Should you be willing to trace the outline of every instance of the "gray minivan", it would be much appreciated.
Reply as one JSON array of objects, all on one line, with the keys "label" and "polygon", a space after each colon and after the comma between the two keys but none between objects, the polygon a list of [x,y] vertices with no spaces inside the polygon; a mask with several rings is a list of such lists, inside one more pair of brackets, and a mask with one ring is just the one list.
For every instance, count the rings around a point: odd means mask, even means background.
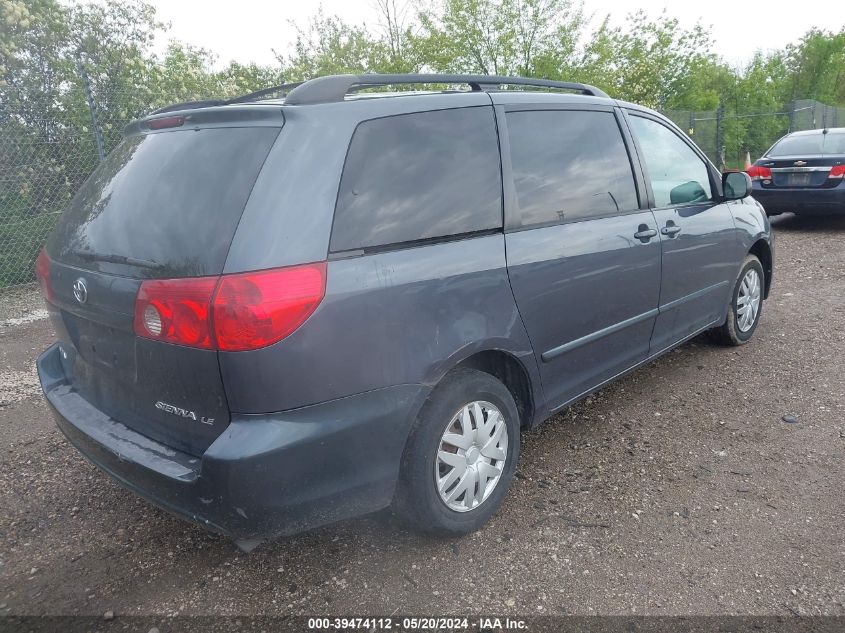
[{"label": "gray minivan", "polygon": [[[772,233],[746,173],[719,174],[697,147],[664,117],[646,108],[614,100],[591,86],[522,78],[448,75],[345,75],[320,78],[239,99],[172,106],[127,126],[124,140],[89,178],[62,216],[35,266],[59,340],[37,360],[41,385],[62,432],[85,456],[121,483],[154,503],[234,539],[245,550],[265,539],[391,506],[420,529],[462,534],[480,527],[502,503],[517,463],[521,433],[623,374],[707,330],[732,346],[745,343],[755,331],[773,278]],[[402,83],[452,89],[402,92],[362,91]]]}]

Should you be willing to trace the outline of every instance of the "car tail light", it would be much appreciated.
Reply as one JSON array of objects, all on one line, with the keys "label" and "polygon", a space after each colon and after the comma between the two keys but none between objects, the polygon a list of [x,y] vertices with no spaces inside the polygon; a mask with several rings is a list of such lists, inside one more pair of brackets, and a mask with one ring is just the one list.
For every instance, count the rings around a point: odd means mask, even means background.
[{"label": "car tail light", "polygon": [[845,178],[845,165],[835,165],[831,170],[827,178]]},{"label": "car tail light", "polygon": [[745,172],[754,180],[772,179],[772,173],[770,168],[757,165],[753,165]]},{"label": "car tail light", "polygon": [[146,122],[146,126],[151,130],[157,130],[184,126],[185,119],[181,116],[170,116],[150,120]]},{"label": "car tail light", "polygon": [[139,290],[135,306],[134,330],[138,336],[193,347],[231,351],[246,351],[268,346],[283,339],[297,329],[312,314],[324,297],[326,281],[326,262],[306,265],[215,277],[144,281]]},{"label": "car tail light", "polygon": [[53,291],[50,276],[50,260],[44,248],[38,254],[35,264],[35,272],[44,297],[48,301],[53,301]]},{"label": "car tail light", "polygon": [[326,262],[315,264],[251,273],[222,276],[213,301],[213,319],[218,348],[222,350],[237,351],[255,349],[269,345],[283,339],[297,329],[313,312],[322,300],[325,294]]},{"label": "car tail light", "polygon": [[212,349],[214,345],[210,321],[210,305],[218,277],[202,277],[168,280],[149,280],[142,282],[136,299],[135,308],[134,331],[140,336],[177,344],[207,349]]}]

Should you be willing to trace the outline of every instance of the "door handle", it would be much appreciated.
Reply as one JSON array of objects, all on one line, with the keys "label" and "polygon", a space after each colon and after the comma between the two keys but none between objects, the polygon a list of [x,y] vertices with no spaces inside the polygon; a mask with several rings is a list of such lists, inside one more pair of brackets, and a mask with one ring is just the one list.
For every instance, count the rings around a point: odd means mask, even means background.
[{"label": "door handle", "polygon": [[661,229],[661,233],[667,236],[672,237],[681,231],[681,227],[676,225],[670,221],[668,224]]},{"label": "door handle", "polygon": [[644,223],[638,227],[638,232],[634,234],[635,238],[640,240],[644,243],[648,241],[657,235],[657,230],[648,228]]}]

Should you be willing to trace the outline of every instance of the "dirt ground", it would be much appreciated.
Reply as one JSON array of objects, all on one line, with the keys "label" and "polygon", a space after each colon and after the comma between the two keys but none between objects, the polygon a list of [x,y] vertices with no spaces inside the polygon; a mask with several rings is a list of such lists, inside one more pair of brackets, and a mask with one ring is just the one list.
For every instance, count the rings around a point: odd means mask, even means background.
[{"label": "dirt ground", "polygon": [[54,336],[31,289],[0,295],[0,614],[241,614],[558,614],[751,615],[845,614],[845,219],[803,219],[785,215],[776,220],[776,281],[752,343],[732,350],[699,338],[598,393],[525,436],[518,475],[502,509],[483,531],[459,540],[439,540],[404,531],[386,512],[313,531],[242,554],[230,543],[148,505],[91,466],[60,436],[41,398],[32,363]]}]

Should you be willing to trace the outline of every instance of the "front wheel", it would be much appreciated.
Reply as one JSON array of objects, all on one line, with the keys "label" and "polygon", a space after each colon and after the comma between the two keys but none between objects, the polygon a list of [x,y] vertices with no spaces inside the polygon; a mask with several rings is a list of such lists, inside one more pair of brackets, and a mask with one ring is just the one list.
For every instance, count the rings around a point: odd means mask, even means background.
[{"label": "front wheel", "polygon": [[395,503],[396,511],[413,526],[427,532],[457,535],[475,531],[487,522],[503,501],[515,470],[520,444],[520,422],[514,399],[505,385],[489,374],[475,370],[462,368],[449,373],[436,388],[422,410],[406,446]]},{"label": "front wheel", "polygon": [[722,344],[735,346],[742,345],[750,340],[759,322],[763,305],[763,291],[765,280],[765,274],[758,258],[749,254],[744,261],[734,288],[725,324],[712,330],[713,337]]}]

